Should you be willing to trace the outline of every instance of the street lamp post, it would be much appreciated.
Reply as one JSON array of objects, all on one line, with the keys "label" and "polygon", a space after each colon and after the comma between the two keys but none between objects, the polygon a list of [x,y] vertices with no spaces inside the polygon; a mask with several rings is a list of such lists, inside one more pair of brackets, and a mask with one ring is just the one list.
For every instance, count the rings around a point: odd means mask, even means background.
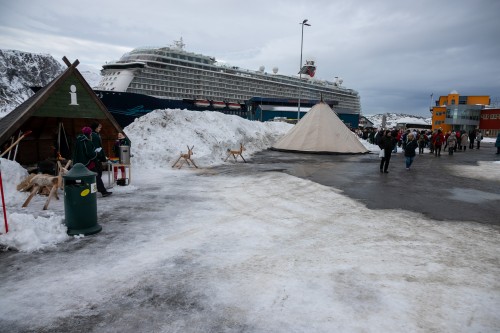
[{"label": "street lamp post", "polygon": [[433,93],[431,93],[430,98],[430,106],[429,110],[431,113],[432,115],[433,111],[432,104],[433,97]]},{"label": "street lamp post", "polygon": [[300,83],[299,87],[298,106],[298,110],[297,123],[300,119],[300,112],[301,98],[302,82],[301,78],[302,72],[302,59],[303,43],[304,25],[308,26],[312,26],[306,22],[308,22],[308,19],[304,19],[300,24],[302,25],[301,38],[301,50],[300,57],[299,76]]}]

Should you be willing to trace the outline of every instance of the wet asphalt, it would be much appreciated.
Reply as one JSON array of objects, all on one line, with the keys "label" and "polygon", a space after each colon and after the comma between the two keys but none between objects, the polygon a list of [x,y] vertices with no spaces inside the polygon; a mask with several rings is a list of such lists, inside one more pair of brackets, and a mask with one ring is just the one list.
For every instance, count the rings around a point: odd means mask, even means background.
[{"label": "wet asphalt", "polygon": [[456,152],[451,156],[446,152],[442,152],[439,158],[428,152],[416,156],[410,171],[406,171],[404,153],[392,154],[388,175],[379,172],[380,158],[374,153],[359,155],[323,155],[279,152],[268,150],[257,153],[245,165],[240,159],[236,168],[230,163],[214,168],[219,173],[245,173],[250,174],[274,171],[282,172],[341,190],[346,195],[365,204],[368,208],[376,210],[387,209],[398,209],[421,213],[427,217],[437,220],[462,221],[470,221],[500,226],[500,179],[487,179],[457,172],[455,166],[465,166],[465,171],[478,165],[478,161],[500,161],[500,155],[496,155],[496,149],[493,143],[482,143],[481,148]]}]

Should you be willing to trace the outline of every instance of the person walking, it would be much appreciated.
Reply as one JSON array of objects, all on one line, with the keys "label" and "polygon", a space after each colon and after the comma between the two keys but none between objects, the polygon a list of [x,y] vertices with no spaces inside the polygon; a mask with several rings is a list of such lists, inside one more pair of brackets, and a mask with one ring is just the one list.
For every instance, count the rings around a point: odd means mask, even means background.
[{"label": "person walking", "polygon": [[408,133],[406,147],[404,151],[406,167],[406,171],[407,169],[409,171],[414,159],[416,154],[415,151],[418,145],[417,141],[413,133],[410,133],[409,135]]},{"label": "person walking", "polygon": [[455,131],[456,139],[457,139],[457,143],[455,151],[459,150],[460,152],[462,149],[461,140],[461,136],[462,134],[460,130],[456,130],[458,131]]},{"label": "person walking", "polygon": [[376,131],[374,129],[370,129],[369,136],[368,135],[369,142],[370,144],[374,144],[375,140],[374,141],[375,133]]},{"label": "person walking", "polygon": [[446,141],[448,146],[449,151],[449,155],[453,155],[454,151],[456,151],[457,140],[455,132],[452,132],[448,137]]},{"label": "person walking", "polygon": [[100,133],[102,126],[100,123],[95,122],[90,125],[92,130],[91,137],[91,141],[95,148],[97,153],[96,168],[97,178],[96,176],[97,183],[97,187],[98,191],[104,196],[109,196],[112,192],[107,191],[103,184],[102,177],[103,170],[102,165],[103,162],[107,162],[108,159],[102,146],[102,139]]},{"label": "person walking", "polygon": [[419,154],[423,154],[424,153],[424,149],[426,145],[428,139],[425,133],[426,132],[422,130],[418,139]]},{"label": "person walking", "polygon": [[444,141],[444,136],[441,129],[438,129],[438,130],[436,134],[433,139],[434,151],[435,158],[436,157],[440,157],[441,149],[442,145]]},{"label": "person walking", "polygon": [[383,156],[381,156],[380,171],[382,173],[388,173],[388,168],[390,161],[392,152],[396,143],[396,141],[394,137],[392,137],[391,132],[390,130],[386,130],[385,135],[381,138],[379,146],[380,148],[383,152]]},{"label": "person walking", "polygon": [[[95,148],[91,140],[92,129],[89,127],[82,127],[82,134],[78,135],[77,138],[75,149],[73,156],[73,164],[80,163],[87,167],[91,171],[97,173],[97,165],[100,163],[98,159],[98,153],[99,149]],[[108,196],[113,193],[106,190],[103,183],[101,177],[96,177],[96,181],[97,189],[102,195],[104,197]]]},{"label": "person walking", "polygon": [[464,152],[465,152],[468,144],[468,135],[466,131],[463,131],[462,135],[461,133],[460,142],[461,140],[460,144],[462,147]]},{"label": "person walking", "polygon": [[479,151],[480,147],[480,144],[483,138],[482,134],[480,130],[479,129],[476,135],[477,148]]},{"label": "person walking", "polygon": [[495,154],[500,154],[500,132],[499,132],[496,139],[495,146],[497,149],[497,153]]},{"label": "person walking", "polygon": [[476,137],[476,133],[475,129],[469,132],[469,149],[474,149],[474,144]]},{"label": "person walking", "polygon": [[435,150],[434,144],[436,136],[437,136],[438,132],[439,131],[435,130],[428,134],[430,150],[431,155],[432,154],[434,154]]},{"label": "person walking", "polygon": [[445,134],[444,135],[444,142],[445,144],[443,148],[443,151],[446,151],[446,149],[448,146],[448,138],[451,134],[451,132],[449,131]]}]

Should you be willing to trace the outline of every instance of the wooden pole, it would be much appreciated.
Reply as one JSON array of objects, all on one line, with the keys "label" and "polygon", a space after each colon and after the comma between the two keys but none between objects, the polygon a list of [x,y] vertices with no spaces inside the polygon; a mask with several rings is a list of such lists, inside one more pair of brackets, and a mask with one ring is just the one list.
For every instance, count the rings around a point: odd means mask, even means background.
[{"label": "wooden pole", "polygon": [[24,138],[30,134],[31,134],[32,131],[28,131],[26,132],[6,149],[5,151],[1,153],[0,157],[4,156],[5,154],[11,150]]},{"label": "wooden pole", "polygon": [[0,164],[0,189],[2,202],[3,214],[4,218],[5,232],[8,233],[8,225],[6,211],[4,195],[3,184],[1,173],[1,161]]}]

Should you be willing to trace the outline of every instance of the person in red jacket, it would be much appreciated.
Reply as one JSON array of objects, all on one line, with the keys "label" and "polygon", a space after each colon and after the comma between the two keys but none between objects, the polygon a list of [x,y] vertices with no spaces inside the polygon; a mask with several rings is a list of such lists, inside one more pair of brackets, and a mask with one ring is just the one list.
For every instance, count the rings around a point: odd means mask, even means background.
[{"label": "person in red jacket", "polygon": [[443,134],[441,129],[440,128],[434,137],[433,136],[434,153],[436,157],[440,156],[442,144],[445,142],[445,138]]}]

